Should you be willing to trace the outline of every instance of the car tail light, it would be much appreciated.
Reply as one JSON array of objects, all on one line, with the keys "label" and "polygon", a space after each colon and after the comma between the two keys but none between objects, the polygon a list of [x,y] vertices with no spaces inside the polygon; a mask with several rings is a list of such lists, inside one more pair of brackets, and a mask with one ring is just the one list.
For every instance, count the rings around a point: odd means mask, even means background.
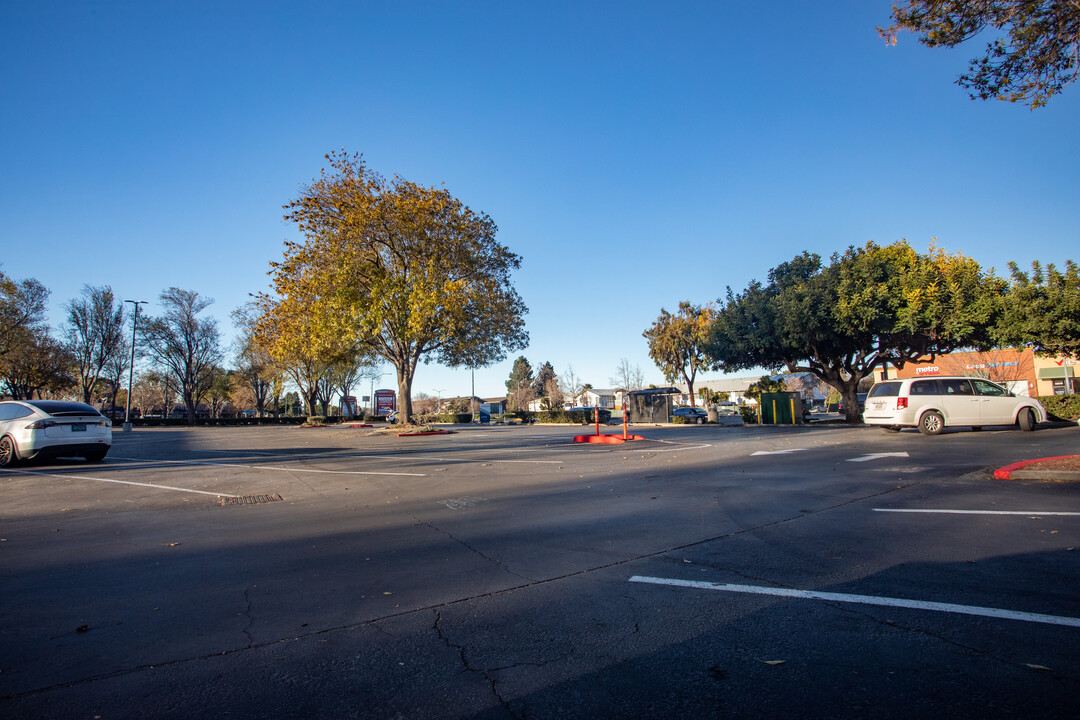
[{"label": "car tail light", "polygon": [[43,429],[51,427],[55,427],[59,424],[52,420],[39,420],[26,425],[26,429]]},{"label": "car tail light", "polygon": [[898,397],[896,409],[900,410],[908,408],[908,397]]}]

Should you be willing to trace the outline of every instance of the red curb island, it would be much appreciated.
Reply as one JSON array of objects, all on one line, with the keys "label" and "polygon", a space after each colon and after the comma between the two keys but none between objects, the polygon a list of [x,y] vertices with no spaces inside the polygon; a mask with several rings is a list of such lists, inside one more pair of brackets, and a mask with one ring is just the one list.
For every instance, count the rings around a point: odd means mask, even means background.
[{"label": "red curb island", "polygon": [[645,440],[643,436],[631,435],[624,438],[622,435],[579,435],[574,438],[574,442],[583,443],[620,444],[626,441]]},{"label": "red curb island", "polygon": [[345,426],[352,429],[365,428],[371,428],[375,426],[369,424],[350,424]]},{"label": "red curb island", "polygon": [[1071,455],[1069,456],[1059,456],[1016,462],[1000,468],[994,472],[994,479],[1006,480],[1011,479],[1011,473],[1024,468],[1044,461],[1073,458],[1079,456]]}]

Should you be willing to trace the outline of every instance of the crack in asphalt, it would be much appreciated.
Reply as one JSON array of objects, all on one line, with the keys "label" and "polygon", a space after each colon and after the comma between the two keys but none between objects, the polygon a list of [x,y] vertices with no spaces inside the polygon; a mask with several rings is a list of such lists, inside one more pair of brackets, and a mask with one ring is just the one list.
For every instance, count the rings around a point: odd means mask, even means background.
[{"label": "crack in asphalt", "polygon": [[[913,627],[889,620],[885,620],[872,614],[866,610],[862,610],[847,603],[839,603],[824,601],[825,604],[837,610],[860,616],[882,626],[928,637],[961,650],[968,652],[974,656],[988,658],[1006,666],[1023,670],[1028,668],[1022,662],[1012,661],[986,650],[971,646],[940,634],[923,628]],[[1056,674],[1050,676],[1060,684],[1064,684],[1064,678]]]},{"label": "crack in asphalt", "polygon": [[250,596],[251,587],[246,587],[244,591],[245,609],[243,615],[247,618],[248,624],[242,630],[243,634],[248,638],[248,649],[254,645],[254,638],[250,631],[254,624],[254,619],[252,613],[252,604]]},{"label": "crack in asphalt", "polygon": [[419,525],[425,526],[434,531],[441,534],[476,554],[485,560],[498,566],[507,573],[527,582],[533,583],[534,579],[522,575],[512,570],[503,562],[487,555],[467,542],[458,538],[451,533],[436,526],[428,521],[422,520],[412,515],[409,516]]},{"label": "crack in asphalt", "polygon": [[468,659],[466,646],[453,642],[443,629],[442,624],[442,615],[439,609],[434,610],[435,621],[433,627],[438,637],[447,647],[458,651],[463,668],[467,672],[478,674],[485,678],[490,684],[493,695],[511,716],[520,720],[526,718],[528,714],[516,713],[509,701],[502,696],[498,689],[497,680],[493,673],[525,667],[531,667],[540,668],[552,663],[564,660],[570,656],[570,652],[545,660],[522,662],[516,662],[511,664],[492,667],[474,668]]},{"label": "crack in asphalt", "polygon": [[447,647],[458,651],[461,662],[465,672],[477,674],[483,677],[489,684],[493,695],[503,708],[514,718],[518,720],[524,719],[515,712],[508,701],[500,694],[495,677],[491,674],[491,670],[484,668],[473,668],[468,659],[465,646],[454,643],[443,631],[441,626],[442,620],[441,612],[438,609],[434,610],[435,620],[433,628],[439,638]]}]

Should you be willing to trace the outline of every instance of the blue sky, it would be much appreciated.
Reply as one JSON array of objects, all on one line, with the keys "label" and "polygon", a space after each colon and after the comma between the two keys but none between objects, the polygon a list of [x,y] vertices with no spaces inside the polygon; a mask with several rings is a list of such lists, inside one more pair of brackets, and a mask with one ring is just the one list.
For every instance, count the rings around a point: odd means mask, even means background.
[{"label": "blue sky", "polygon": [[[499,225],[499,240],[524,258],[514,282],[527,305],[531,346],[523,353],[536,367],[546,360],[598,387],[607,387],[621,357],[642,368],[650,382],[662,382],[641,335],[665,307],[713,301],[806,249],[827,256],[850,245],[906,239],[923,251],[936,236],[938,245],[1005,273],[1007,262],[1061,262],[1080,254],[1080,86],[1073,85],[1043,109],[973,101],[953,82],[982,44],[931,52],[906,33],[895,47],[886,47],[874,27],[888,24],[889,2],[873,0],[747,2],[69,2],[0,0],[0,263],[10,277],[35,277],[50,288],[53,326],[84,285],[110,285],[121,298],[153,301],[170,285],[215,298],[211,311],[231,339],[229,312],[268,286],[268,263],[281,258],[283,241],[298,237],[280,209],[322,168],[328,150],[361,152],[372,169],[428,185],[440,185]],[[413,393],[468,394],[469,373],[430,365],[419,368]],[[504,394],[512,357],[476,374],[478,395]]]}]

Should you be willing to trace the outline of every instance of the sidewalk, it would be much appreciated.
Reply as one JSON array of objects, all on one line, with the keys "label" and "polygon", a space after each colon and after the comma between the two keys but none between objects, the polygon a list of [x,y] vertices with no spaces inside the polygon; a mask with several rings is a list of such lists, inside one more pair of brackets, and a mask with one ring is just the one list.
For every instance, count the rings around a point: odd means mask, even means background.
[{"label": "sidewalk", "polygon": [[1080,455],[1073,455],[1022,461],[1010,464],[999,469],[994,472],[994,478],[1003,480],[1016,479],[1046,480],[1060,482],[1073,482],[1080,481]]}]

